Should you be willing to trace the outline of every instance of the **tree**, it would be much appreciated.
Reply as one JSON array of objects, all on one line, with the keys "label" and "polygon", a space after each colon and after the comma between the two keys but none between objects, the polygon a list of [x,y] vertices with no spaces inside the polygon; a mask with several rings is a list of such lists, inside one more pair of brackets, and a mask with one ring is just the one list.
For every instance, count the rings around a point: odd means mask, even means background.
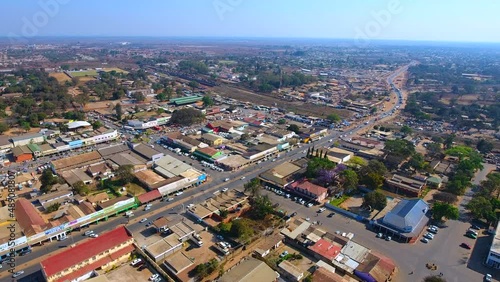
[{"label": "tree", "polygon": [[424,169],[426,165],[425,160],[423,155],[419,153],[415,153],[410,159],[407,164],[411,167],[416,170],[420,170]]},{"label": "tree", "polygon": [[472,199],[466,206],[466,207],[476,219],[485,219],[489,222],[494,222],[497,218],[495,211],[496,207],[497,209],[498,202],[493,202],[494,199],[489,200],[482,196],[477,196]]},{"label": "tree", "polygon": [[450,204],[442,202],[436,202],[433,204],[432,211],[432,216],[434,220],[441,221],[443,218],[457,220],[459,217],[459,213],[458,208]]},{"label": "tree", "polygon": [[352,190],[356,189],[358,184],[359,180],[357,173],[354,170],[350,169],[346,169],[341,173],[342,187],[345,190]]},{"label": "tree", "polygon": [[83,181],[78,181],[72,185],[75,192],[82,196],[84,196],[88,194],[89,193],[89,189],[87,185],[85,185]]},{"label": "tree", "polygon": [[464,85],[464,87],[463,87],[466,93],[466,94],[470,94],[474,93],[475,89],[476,90],[474,85],[470,84],[466,84],[468,85]]},{"label": "tree", "polygon": [[246,192],[250,193],[251,197],[254,197],[259,195],[261,188],[262,188],[260,179],[256,178],[253,178],[245,184],[244,185],[244,192]]},{"label": "tree", "polygon": [[93,129],[95,130],[103,126],[102,122],[101,122],[98,120],[94,121],[93,120],[92,125]]},{"label": "tree", "polygon": [[122,111],[122,107],[120,103],[117,103],[115,107],[115,111],[117,119],[120,120],[122,119],[123,112]]},{"label": "tree", "polygon": [[228,214],[229,216],[229,211],[226,209],[220,209],[219,212],[220,217],[223,219],[227,218]]},{"label": "tree", "polygon": [[89,102],[90,98],[88,94],[84,93],[80,94],[75,97],[75,102],[79,103],[82,107],[86,107],[84,106]]},{"label": "tree", "polygon": [[455,94],[459,94],[459,89],[457,85],[453,85],[451,89],[452,93]]},{"label": "tree", "polygon": [[329,170],[334,168],[335,167],[335,163],[327,159],[315,157],[312,158],[312,159],[308,161],[306,170],[305,175],[308,178],[315,178],[317,177],[320,170]]},{"label": "tree", "polygon": [[336,113],[332,113],[330,114],[326,117],[329,121],[333,123],[337,123],[341,121],[341,117],[337,114]]},{"label": "tree", "polygon": [[402,139],[398,139],[394,140],[386,140],[384,150],[389,154],[393,156],[403,158],[407,158],[410,156],[415,153],[415,146],[409,141]]},{"label": "tree", "polygon": [[183,108],[185,109],[176,110],[173,112],[170,121],[170,123],[175,124],[177,124],[185,126],[189,126],[198,123],[202,122],[205,118],[205,117],[202,112],[193,108]]},{"label": "tree", "polygon": [[219,263],[217,259],[214,258],[209,261],[205,263],[200,264],[195,267],[194,271],[198,277],[206,277],[212,273],[219,267]]},{"label": "tree", "polygon": [[214,101],[213,100],[210,96],[206,95],[204,96],[203,96],[202,100],[204,108],[205,107],[209,107],[213,105],[214,105]]},{"label": "tree", "polygon": [[194,92],[196,88],[197,89],[199,87],[199,83],[195,81],[190,81],[188,84],[189,88],[190,86],[193,92]]},{"label": "tree", "polygon": [[41,189],[40,187],[41,192],[46,193],[50,191],[53,185],[57,183],[58,182],[57,177],[55,177],[50,169],[47,169],[43,171],[41,176],[40,179],[41,185]]},{"label": "tree", "polygon": [[490,152],[494,147],[492,143],[484,139],[482,139],[477,143],[476,147],[482,154],[486,154]]},{"label": "tree", "polygon": [[138,102],[142,102],[145,101],[146,97],[143,93],[139,92],[135,92],[130,96]]},{"label": "tree", "polygon": [[451,148],[453,144],[456,137],[454,134],[450,134],[446,136],[443,142],[444,145],[446,149],[447,149]]},{"label": "tree", "polygon": [[387,200],[386,196],[382,193],[378,191],[373,191],[366,194],[365,195],[363,199],[363,206],[366,207],[371,207],[372,209],[383,210],[387,204]]},{"label": "tree", "polygon": [[250,214],[251,218],[257,220],[261,220],[265,218],[268,214],[271,214],[274,210],[273,205],[268,196],[266,195],[264,196],[258,196],[252,199],[252,203],[251,201],[252,207]]},{"label": "tree", "polygon": [[21,126],[25,132],[27,132],[31,130],[31,127],[29,122],[21,122]]},{"label": "tree", "polygon": [[362,179],[362,183],[366,185],[369,188],[375,190],[381,188],[384,182],[384,177],[381,175],[374,172],[371,172],[363,177]]},{"label": "tree", "polygon": [[57,211],[60,208],[61,204],[59,203],[55,203],[53,204],[48,207],[47,206],[46,212],[49,213]]},{"label": "tree", "polygon": [[433,193],[433,198],[435,201],[439,201],[450,204],[454,204],[458,199],[457,195],[451,193],[445,192],[439,192],[434,194]]},{"label": "tree", "polygon": [[288,127],[288,130],[291,131],[295,132],[296,134],[300,134],[300,129],[298,125],[294,124],[290,124]]},{"label": "tree", "polygon": [[441,158],[442,154],[442,150],[441,145],[440,143],[431,143],[427,145],[427,152],[429,156],[436,158]]},{"label": "tree", "polygon": [[380,175],[384,175],[387,173],[387,169],[383,163],[377,160],[370,160],[367,165],[362,167],[360,171],[360,174],[361,176],[365,176],[369,174],[370,173],[375,173]]},{"label": "tree", "polygon": [[122,165],[116,170],[116,174],[121,180],[122,184],[126,184],[131,182],[135,179],[135,175],[133,173],[133,166],[131,165]]},{"label": "tree", "polygon": [[156,99],[162,102],[165,101],[170,100],[167,98],[167,94],[164,92],[162,92],[156,95]]},{"label": "tree", "polygon": [[9,126],[5,123],[4,122],[0,122],[0,134],[1,134],[9,130]]},{"label": "tree", "polygon": [[431,275],[426,277],[423,279],[423,282],[445,282],[447,281],[443,278],[439,276],[435,275]]},{"label": "tree", "polygon": [[412,134],[413,131],[412,128],[406,125],[405,125],[401,127],[400,132],[404,134],[404,135],[408,135]]},{"label": "tree", "polygon": [[249,140],[250,139],[250,135],[247,133],[245,133],[240,136],[240,140],[245,141]]},{"label": "tree", "polygon": [[251,225],[251,221],[245,218],[241,218],[237,220],[233,220],[232,223],[230,231],[231,235],[237,238],[243,242],[243,243],[247,243],[251,238],[254,234],[254,230]]},{"label": "tree", "polygon": [[279,123],[281,125],[286,123],[286,120],[284,119],[279,119],[278,121],[278,125]]},{"label": "tree", "polygon": [[352,156],[347,162],[348,165],[354,167],[356,169],[360,168],[367,165],[367,162],[362,158],[358,156]]},{"label": "tree", "polygon": [[372,107],[370,110],[370,114],[375,114],[377,111],[378,110],[377,107]]}]

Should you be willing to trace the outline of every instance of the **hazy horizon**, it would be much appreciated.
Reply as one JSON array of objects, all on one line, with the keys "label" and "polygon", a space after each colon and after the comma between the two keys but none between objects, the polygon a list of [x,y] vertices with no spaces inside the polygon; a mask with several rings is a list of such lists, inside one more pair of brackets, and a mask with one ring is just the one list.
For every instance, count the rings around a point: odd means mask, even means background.
[{"label": "hazy horizon", "polygon": [[452,42],[463,43],[500,43],[500,18],[496,15],[500,8],[500,2],[449,0],[440,2],[403,0],[378,0],[364,3],[329,0],[317,0],[313,2],[300,0],[293,1],[277,0],[269,3],[263,0],[219,0],[163,1],[153,0],[146,2],[127,0],[118,1],[114,0],[106,1],[89,0],[84,2],[71,0],[7,0],[2,2],[5,13],[0,20],[0,37],[31,39],[51,37],[99,38],[106,37],[124,38],[129,37],[160,38],[230,38],[344,40],[356,40],[364,43],[374,41]]}]

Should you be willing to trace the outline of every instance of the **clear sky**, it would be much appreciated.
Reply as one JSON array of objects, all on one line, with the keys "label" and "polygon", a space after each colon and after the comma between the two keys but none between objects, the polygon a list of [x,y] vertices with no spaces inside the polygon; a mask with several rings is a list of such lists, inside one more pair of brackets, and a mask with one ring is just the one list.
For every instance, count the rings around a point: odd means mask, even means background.
[{"label": "clear sky", "polygon": [[362,0],[164,0],[1,0],[0,36],[22,36],[28,38],[35,36],[159,36],[254,37],[284,37],[390,39],[415,40],[500,42],[500,0]]}]

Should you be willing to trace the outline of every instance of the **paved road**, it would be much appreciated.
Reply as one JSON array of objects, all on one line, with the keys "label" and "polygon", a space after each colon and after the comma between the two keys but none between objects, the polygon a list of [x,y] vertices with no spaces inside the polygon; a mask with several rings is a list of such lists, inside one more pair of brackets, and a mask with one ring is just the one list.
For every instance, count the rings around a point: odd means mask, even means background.
[{"label": "paved road", "polygon": [[[183,195],[176,197],[174,202],[168,203],[155,201],[150,211],[144,213],[143,209],[138,209],[134,212],[136,217],[129,222],[128,226],[134,231],[144,228],[144,224],[137,223],[141,218],[146,217],[151,219],[166,215],[173,211],[181,212],[182,208],[182,204],[199,203],[211,196],[213,192],[224,187],[234,188],[243,186],[248,180],[257,176],[261,173],[283,162],[304,157],[304,151],[313,146],[317,147],[329,144],[328,140],[338,138],[342,132],[333,131],[327,136],[317,141],[310,144],[303,144],[299,147],[295,147],[292,151],[281,153],[281,157],[277,158],[277,162],[268,161],[264,162],[257,166],[248,167],[242,170],[230,173],[224,172],[219,174],[216,172],[212,173],[213,178],[210,183],[203,185],[196,189],[187,190]],[[82,235],[85,230],[77,232],[73,232],[65,241],[60,242],[56,241],[47,243],[43,246],[33,247],[33,252],[25,256],[17,258],[17,266],[16,271],[23,269],[26,273],[18,278],[24,281],[39,281],[35,278],[41,276],[39,262],[54,253],[63,249],[68,245],[79,242],[83,240],[92,240]],[[108,221],[90,225],[90,229],[97,233],[105,232],[113,229],[119,224],[126,224],[127,220],[122,216],[111,217]],[[361,239],[371,237],[363,232],[365,226],[347,220],[345,224],[355,223],[351,226],[358,226],[359,230],[354,232],[362,234]],[[391,111],[397,106],[402,104],[402,99],[398,99],[398,102],[391,108],[372,117],[372,121]],[[370,126],[361,124],[357,126],[353,125],[349,131],[348,135],[353,134]],[[6,267],[0,270],[0,280],[10,276]],[[230,175],[231,180],[227,182],[223,181],[225,177],[220,177],[221,174]],[[397,75],[406,70],[407,66],[396,71]],[[185,157],[180,157],[185,158],[186,162],[191,161],[197,166],[195,161]],[[171,152],[160,147],[160,151],[171,154]],[[241,179],[244,175],[245,179]],[[384,249],[381,253],[385,253]]]}]

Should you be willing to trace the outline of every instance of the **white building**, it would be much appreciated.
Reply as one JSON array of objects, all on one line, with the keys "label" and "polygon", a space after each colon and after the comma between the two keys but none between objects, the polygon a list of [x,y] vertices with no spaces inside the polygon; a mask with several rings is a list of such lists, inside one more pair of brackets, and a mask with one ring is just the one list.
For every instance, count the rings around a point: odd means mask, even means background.
[{"label": "white building", "polygon": [[490,248],[486,262],[487,265],[491,267],[496,269],[500,269],[500,224],[498,224],[496,230],[492,244]]}]

